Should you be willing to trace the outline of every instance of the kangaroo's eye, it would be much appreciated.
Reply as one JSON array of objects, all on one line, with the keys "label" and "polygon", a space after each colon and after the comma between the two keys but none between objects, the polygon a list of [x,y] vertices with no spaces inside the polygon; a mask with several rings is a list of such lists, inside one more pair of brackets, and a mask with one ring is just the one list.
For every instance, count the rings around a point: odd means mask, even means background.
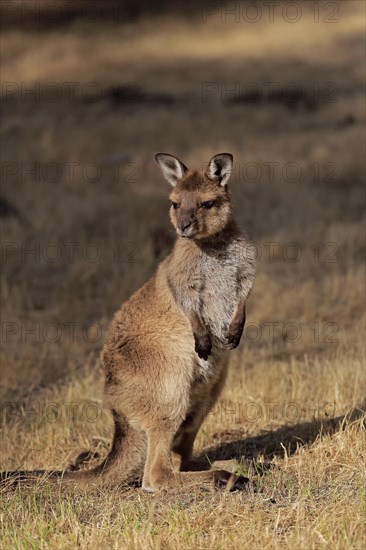
[{"label": "kangaroo's eye", "polygon": [[176,209],[180,206],[179,205],[177,202],[173,201],[172,200],[171,205],[174,209]]},{"label": "kangaroo's eye", "polygon": [[215,201],[211,200],[210,201],[206,201],[202,203],[201,202],[201,207],[207,209],[209,209],[213,207],[215,203]]}]

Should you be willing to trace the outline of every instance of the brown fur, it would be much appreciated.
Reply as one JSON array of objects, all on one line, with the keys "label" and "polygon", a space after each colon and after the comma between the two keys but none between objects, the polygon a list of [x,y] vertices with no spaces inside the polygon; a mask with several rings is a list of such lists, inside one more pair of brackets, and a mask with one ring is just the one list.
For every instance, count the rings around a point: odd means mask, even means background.
[{"label": "brown fur", "polygon": [[171,220],[178,234],[173,251],[160,265],[150,280],[129,298],[115,314],[103,352],[103,359],[106,373],[105,398],[114,416],[115,432],[112,448],[105,462],[92,471],[66,474],[65,480],[99,480],[107,484],[118,484],[142,478],[143,489],[153,492],[161,488],[206,482],[210,480],[227,479],[231,475],[223,471],[186,471],[195,468],[191,461],[194,441],[199,428],[221,392],[227,373],[227,352],[239,344],[245,320],[245,304],[251,289],[254,277],[254,250],[234,222],[227,183],[232,161],[231,155],[222,154],[212,158],[207,172],[190,171],[177,159],[169,155],[157,155],[157,159],[173,188],[170,197],[173,202],[170,211]]}]

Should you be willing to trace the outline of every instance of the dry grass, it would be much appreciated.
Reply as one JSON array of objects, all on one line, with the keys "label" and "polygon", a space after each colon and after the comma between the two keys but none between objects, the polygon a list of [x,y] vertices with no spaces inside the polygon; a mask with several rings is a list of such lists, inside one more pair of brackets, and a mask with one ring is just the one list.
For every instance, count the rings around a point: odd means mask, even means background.
[{"label": "dry grass", "polygon": [[[311,548],[362,549],[365,545],[365,439],[364,286],[363,181],[364,175],[363,2],[340,3],[339,24],[315,24],[307,10],[299,23],[222,24],[217,17],[206,23],[166,18],[161,26],[146,19],[129,26],[79,26],[37,34],[10,30],[2,35],[2,81],[23,84],[80,81],[76,101],[23,101],[19,94],[3,102],[2,156],[18,173],[3,177],[3,193],[8,205],[2,209],[3,268],[1,282],[2,315],[1,386],[2,409],[1,438],[1,469],[64,468],[84,449],[105,455],[111,438],[111,419],[102,402],[103,373],[97,357],[111,316],[121,301],[146,280],[169,247],[170,231],[166,209],[166,188],[153,161],[153,153],[161,149],[177,154],[189,165],[200,163],[221,150],[230,150],[239,164],[232,188],[238,219],[261,249],[255,289],[250,300],[244,342],[232,355],[231,374],[221,399],[207,419],[197,439],[196,453],[210,460],[236,458],[250,479],[247,490],[230,493],[210,489],[152,496],[133,488],[107,493],[60,494],[44,487],[3,492],[1,514],[1,548],[268,548]],[[307,95],[316,82],[337,84],[336,103],[299,104],[294,108],[269,100],[254,104],[225,105],[219,93],[202,103],[202,88],[205,82],[227,83],[297,83]],[[39,164],[77,162],[72,182],[64,168],[54,183],[28,173],[22,182],[20,162],[29,170],[37,160]],[[146,94],[144,101],[115,105],[106,92],[115,83],[133,83]],[[79,89],[88,82],[97,82],[104,96],[94,103],[83,102]],[[302,176],[295,184],[285,180],[281,171],[289,162],[301,167]],[[102,176],[94,183],[82,178],[82,168],[97,162]],[[259,181],[250,182],[243,172],[249,162],[256,162],[264,174]],[[274,183],[268,181],[265,162],[279,162]],[[286,259],[287,244],[296,243],[299,256],[295,263]],[[98,261],[88,261],[85,256],[92,242],[102,254]],[[137,170],[137,182],[126,182],[126,162]],[[47,260],[54,252],[48,243],[55,243],[63,255],[53,262]],[[112,163],[121,161],[122,177],[116,182]],[[151,101],[151,94],[168,94],[172,101]],[[325,177],[336,164],[337,182]],[[314,179],[314,163],[320,166],[319,182]],[[69,243],[76,243],[71,259]]]}]

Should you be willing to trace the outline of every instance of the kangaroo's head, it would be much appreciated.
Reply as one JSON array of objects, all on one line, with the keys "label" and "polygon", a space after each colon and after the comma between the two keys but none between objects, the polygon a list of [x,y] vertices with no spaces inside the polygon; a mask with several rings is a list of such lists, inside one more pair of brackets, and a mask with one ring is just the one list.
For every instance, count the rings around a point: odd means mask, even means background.
[{"label": "kangaroo's head", "polygon": [[171,201],[170,217],[178,235],[182,237],[196,239],[209,238],[222,231],[228,224],[232,216],[231,202],[227,184],[232,168],[233,158],[231,154],[225,153],[215,155],[208,164],[207,171],[190,170],[175,156],[159,152],[155,157],[161,168],[166,179],[173,187],[169,197]]}]

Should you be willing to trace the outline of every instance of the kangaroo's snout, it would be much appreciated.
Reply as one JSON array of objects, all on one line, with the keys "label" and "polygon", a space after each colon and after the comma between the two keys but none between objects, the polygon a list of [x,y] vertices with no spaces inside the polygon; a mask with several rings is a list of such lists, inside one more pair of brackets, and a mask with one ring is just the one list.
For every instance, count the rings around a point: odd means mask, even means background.
[{"label": "kangaroo's snout", "polygon": [[176,228],[178,235],[185,237],[190,237],[195,231],[195,208],[185,206],[178,209],[178,213],[176,221]]},{"label": "kangaroo's snout", "polygon": [[179,224],[180,231],[181,230],[183,232],[191,226],[193,224],[189,221],[184,221]]}]

